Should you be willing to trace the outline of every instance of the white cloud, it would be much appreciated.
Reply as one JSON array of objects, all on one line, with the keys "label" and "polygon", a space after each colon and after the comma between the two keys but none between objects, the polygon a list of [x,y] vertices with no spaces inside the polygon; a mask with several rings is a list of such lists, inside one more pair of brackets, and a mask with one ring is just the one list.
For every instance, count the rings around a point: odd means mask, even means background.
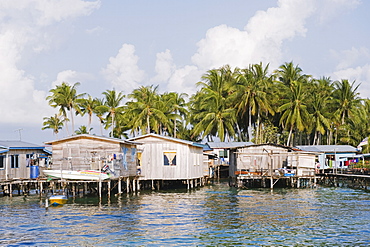
[{"label": "white cloud", "polygon": [[72,85],[78,82],[85,81],[84,79],[91,79],[91,75],[87,74],[88,73],[83,73],[71,70],[66,70],[58,73],[56,80],[53,82],[52,83],[52,88],[54,88],[58,85],[62,84],[64,82],[70,84],[68,85]]},{"label": "white cloud", "polygon": [[87,29],[85,32],[88,34],[92,35],[93,34],[97,34],[101,33],[104,29],[102,27],[98,26],[90,29]]},{"label": "white cloud", "polygon": [[170,50],[167,49],[165,52],[158,53],[156,56],[157,60],[156,58],[155,70],[157,74],[157,75],[150,80],[152,82],[159,83],[168,81],[168,80],[176,69],[176,67],[174,64]]},{"label": "white cloud", "polygon": [[366,65],[356,67],[354,68],[348,68],[340,70],[337,71],[333,73],[332,78],[334,80],[348,79],[351,82],[356,81],[356,85],[361,84],[359,88],[360,89],[359,91],[361,95],[361,97],[366,98],[370,98],[370,64],[364,64]]},{"label": "white cloud", "polygon": [[319,0],[318,2],[318,6],[316,9],[318,13],[320,23],[324,23],[329,21],[333,19],[333,17],[337,16],[343,13],[344,12],[351,10],[357,7],[361,2],[362,1],[356,0]]},{"label": "white cloud", "polygon": [[370,53],[368,49],[369,48],[363,47],[358,48],[352,47],[351,49],[338,52],[339,51],[330,50],[331,54],[336,61],[339,61],[337,66],[336,67],[337,70],[342,70],[348,68],[352,66],[356,66],[358,63],[362,64],[370,59]]},{"label": "white cloud", "polygon": [[33,76],[28,74],[23,70],[19,68],[19,64],[22,60],[24,54],[30,50],[40,52],[47,48],[51,42],[46,27],[53,23],[76,17],[90,14],[95,9],[99,7],[100,1],[95,2],[76,0],[59,1],[35,0],[16,0],[12,1],[0,1],[0,88],[0,109],[0,123],[15,123],[40,124],[45,114],[49,115],[52,110],[47,104],[45,99],[47,91],[35,90],[34,80]]},{"label": "white cloud", "polygon": [[[249,21],[243,30],[223,25],[216,26],[208,30],[204,39],[200,40],[197,45],[199,50],[192,56],[193,65],[185,66],[181,68],[177,68],[172,72],[168,82],[168,90],[172,90],[190,93],[195,93],[195,84],[207,70],[220,67],[226,64],[236,67],[246,67],[252,63],[260,63],[258,62],[270,63],[272,68],[281,65],[282,53],[282,45],[285,40],[291,39],[298,35],[304,36],[306,32],[305,23],[306,19],[314,13],[315,0],[306,1],[282,0],[278,2],[278,6],[264,11],[258,11]],[[155,79],[161,78],[165,80],[169,74],[175,67],[172,63],[172,58],[167,51],[157,58],[156,70],[158,74]]]},{"label": "white cloud", "polygon": [[185,66],[182,68],[178,69],[174,72],[169,80],[167,87],[168,91],[172,91],[180,93],[186,93],[190,95],[194,93],[196,88],[196,82],[200,81],[201,75],[205,72],[199,70],[196,66]]},{"label": "white cloud", "polygon": [[241,30],[223,25],[212,28],[207,31],[206,37],[198,43],[198,52],[192,57],[192,61],[201,69],[206,70],[219,67],[229,63],[232,67],[245,67],[252,63],[257,63],[261,62],[277,65],[281,63],[282,43],[286,40],[291,39],[298,35],[304,36],[307,30],[304,25],[307,18],[313,14],[314,10],[315,2],[311,1],[282,0],[278,2],[278,7],[270,8],[265,11],[258,11],[249,21],[243,30]]},{"label": "white cloud", "polygon": [[126,94],[131,93],[132,91],[140,86],[140,82],[144,79],[145,74],[143,70],[140,70],[137,64],[139,59],[137,55],[135,55],[135,46],[128,44],[123,44],[116,57],[109,57],[109,63],[105,69],[103,69],[103,73],[106,77],[112,84],[115,89],[122,91]]}]

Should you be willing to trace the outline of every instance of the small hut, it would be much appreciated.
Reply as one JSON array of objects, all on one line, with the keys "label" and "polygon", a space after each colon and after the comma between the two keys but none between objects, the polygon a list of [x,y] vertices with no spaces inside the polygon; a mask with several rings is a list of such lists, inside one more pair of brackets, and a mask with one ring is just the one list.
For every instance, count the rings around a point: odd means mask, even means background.
[{"label": "small hut", "polygon": [[312,145],[308,146],[296,146],[300,149],[309,152],[313,152],[317,153],[317,168],[321,170],[326,169],[348,168],[349,162],[350,160],[354,160],[357,158],[355,154],[359,151],[356,148],[350,145]]},{"label": "small hut", "polygon": [[153,134],[149,134],[129,139],[129,140],[142,143],[138,146],[138,154],[139,164],[138,169],[140,172],[140,181],[149,180],[158,182],[159,181],[180,181],[192,185],[195,183],[202,182],[204,171],[209,168],[203,166],[207,165],[203,159],[203,145],[189,141]]},{"label": "small hut", "polygon": [[107,166],[116,176],[127,177],[136,175],[137,153],[137,143],[116,138],[112,138],[86,134],[80,134],[44,143],[52,146],[53,153],[52,158],[53,162],[52,169],[70,170],[74,171],[79,170],[85,170],[89,169],[96,170],[101,170],[103,166]]},{"label": "small hut", "polygon": [[276,144],[256,144],[231,150],[233,155],[229,155],[235,160],[230,161],[230,176],[241,180],[270,178],[271,182],[270,186],[273,187],[274,183],[273,180],[285,177],[294,177],[298,178],[305,177],[313,177],[315,174],[315,160],[316,154],[311,152],[305,152],[299,149]]},{"label": "small hut", "polygon": [[49,164],[49,157],[51,156],[51,152],[44,147],[39,145],[22,141],[0,141],[0,180],[22,179],[33,178],[37,178],[39,174],[39,167],[47,167]]}]

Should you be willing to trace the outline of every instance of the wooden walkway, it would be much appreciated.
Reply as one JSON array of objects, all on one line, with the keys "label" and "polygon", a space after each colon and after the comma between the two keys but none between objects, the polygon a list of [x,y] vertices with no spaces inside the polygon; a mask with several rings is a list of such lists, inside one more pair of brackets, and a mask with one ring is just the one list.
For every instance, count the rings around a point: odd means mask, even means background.
[{"label": "wooden walkway", "polygon": [[138,175],[134,177],[122,177],[100,181],[95,181],[67,180],[55,179],[49,180],[45,178],[31,179],[16,179],[5,181],[0,181],[0,195],[7,196],[24,195],[28,195],[31,193],[35,193],[41,196],[59,194],[64,194],[70,196],[75,196],[81,194],[97,194],[100,198],[105,195],[109,198],[113,195],[125,193],[136,192],[142,190],[156,190],[172,188],[184,188],[191,189],[203,186],[208,182],[208,178],[206,177],[196,179],[178,180],[140,180]]},{"label": "wooden walkway", "polygon": [[318,183],[326,186],[343,187],[347,187],[356,189],[360,189],[369,190],[370,188],[370,175],[364,174],[357,174],[335,173],[324,173],[322,174],[317,174],[318,178]]},{"label": "wooden walkway", "polygon": [[236,182],[235,186],[239,188],[268,188],[273,189],[277,187],[282,188],[308,188],[317,186],[316,185],[317,176],[288,176],[290,177],[282,176],[268,176],[254,175],[250,176],[240,175],[236,177]]}]

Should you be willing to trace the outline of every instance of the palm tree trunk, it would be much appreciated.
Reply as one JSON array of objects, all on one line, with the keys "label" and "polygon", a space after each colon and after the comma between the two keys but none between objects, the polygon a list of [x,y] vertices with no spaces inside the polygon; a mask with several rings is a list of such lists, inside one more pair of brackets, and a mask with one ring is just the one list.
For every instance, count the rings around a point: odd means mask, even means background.
[{"label": "palm tree trunk", "polygon": [[258,109],[257,118],[257,125],[256,140],[257,144],[260,144],[261,143],[260,130],[260,113]]},{"label": "palm tree trunk", "polygon": [[177,122],[175,117],[174,124],[174,138],[176,138],[176,127],[177,129],[176,122]]},{"label": "palm tree trunk", "polygon": [[316,144],[317,138],[317,131],[315,131],[315,133],[312,145],[318,145]]},{"label": "palm tree trunk", "polygon": [[251,130],[252,126],[251,128],[252,123],[250,122],[252,122],[251,117],[251,107],[249,107],[249,113],[248,128],[248,139],[250,142],[252,138],[251,137],[251,133],[252,131],[251,132],[252,128]]},{"label": "palm tree trunk", "polygon": [[71,118],[72,129],[72,133],[71,134],[73,135],[75,130],[74,125],[74,121],[73,112],[71,108],[70,112]]},{"label": "palm tree trunk", "polygon": [[88,126],[88,130],[87,131],[89,135],[90,133],[90,128],[92,120],[92,114],[89,114]]},{"label": "palm tree trunk", "polygon": [[240,137],[238,137],[239,141],[244,141],[244,138],[243,137],[238,123],[236,123],[236,127],[238,132],[238,136]]},{"label": "palm tree trunk", "polygon": [[150,132],[150,120],[149,122],[150,118],[149,120],[149,113],[147,116],[147,134],[151,133]]},{"label": "palm tree trunk", "polygon": [[114,137],[114,130],[115,124],[114,123],[115,119],[115,115],[116,114],[112,113],[112,131],[111,136]]},{"label": "palm tree trunk", "polygon": [[287,144],[285,145],[289,146],[290,144],[290,140],[292,135],[293,127],[294,126],[291,126],[288,137]]}]

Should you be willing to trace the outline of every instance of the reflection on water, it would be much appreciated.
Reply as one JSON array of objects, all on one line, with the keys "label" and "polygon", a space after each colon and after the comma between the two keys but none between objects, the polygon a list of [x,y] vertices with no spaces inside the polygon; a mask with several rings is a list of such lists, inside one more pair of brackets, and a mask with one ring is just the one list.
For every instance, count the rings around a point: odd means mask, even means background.
[{"label": "reflection on water", "polygon": [[219,184],[191,191],[142,192],[135,195],[127,195],[112,198],[111,202],[104,201],[100,204],[96,197],[74,198],[61,207],[50,207],[45,211],[44,204],[36,195],[25,199],[21,197],[9,198],[0,198],[0,245],[15,245],[78,246],[130,246],[134,245],[141,246],[206,246],[225,245],[229,246],[242,245],[259,246],[263,245],[310,246],[351,245],[364,246],[370,244],[370,194],[363,191],[334,188],[303,189],[257,190],[238,190],[229,188],[226,184]]}]

